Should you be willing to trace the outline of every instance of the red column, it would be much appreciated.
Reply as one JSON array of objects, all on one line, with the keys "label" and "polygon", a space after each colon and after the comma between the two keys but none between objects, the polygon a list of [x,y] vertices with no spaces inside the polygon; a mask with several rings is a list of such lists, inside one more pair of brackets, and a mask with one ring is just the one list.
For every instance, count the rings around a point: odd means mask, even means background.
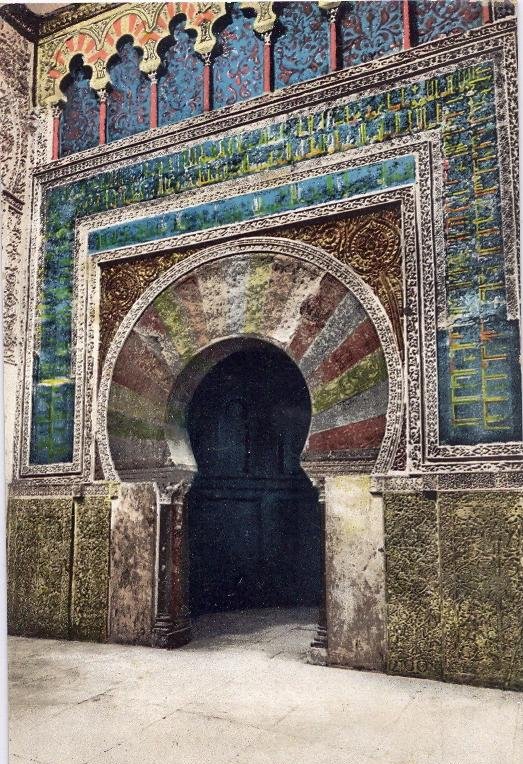
[{"label": "red column", "polygon": [[56,105],[52,107],[53,126],[52,139],[52,159],[55,160],[59,158],[60,140],[60,127],[61,109],[60,105]]},{"label": "red column", "polygon": [[337,8],[332,8],[329,12],[329,68],[331,72],[337,70],[337,26],[336,22],[337,18]]},{"label": "red column", "polygon": [[402,12],[403,20],[403,49],[405,50],[411,48],[411,40],[410,17],[409,0],[403,0],[403,8]]},{"label": "red column", "polygon": [[205,113],[211,110],[211,55],[212,54],[208,53],[204,55],[204,60],[203,89],[203,109]]},{"label": "red column", "polygon": [[491,22],[491,5],[489,0],[482,0],[482,18],[483,24],[487,24]]},{"label": "red column", "polygon": [[150,100],[150,128],[152,129],[158,127],[158,99],[157,78],[156,73],[150,73],[149,76],[151,85]]},{"label": "red column", "polygon": [[101,89],[103,90],[98,91],[99,101],[99,145],[106,145],[106,132],[107,110],[107,93],[105,89]]},{"label": "red column", "polygon": [[263,93],[270,93],[272,89],[271,77],[272,79],[272,58],[271,39],[272,31],[264,33],[263,37],[264,41],[263,60]]}]

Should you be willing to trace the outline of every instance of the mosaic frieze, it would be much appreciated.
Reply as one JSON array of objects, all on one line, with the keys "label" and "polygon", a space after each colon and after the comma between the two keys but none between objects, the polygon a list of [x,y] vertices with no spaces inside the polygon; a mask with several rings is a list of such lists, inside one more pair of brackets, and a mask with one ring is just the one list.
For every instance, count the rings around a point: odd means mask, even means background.
[{"label": "mosaic frieze", "polygon": [[[39,368],[36,373],[35,414],[32,460],[37,463],[54,461],[47,455],[50,426],[45,434],[45,412],[70,421],[70,341],[71,321],[70,298],[74,220],[84,214],[116,208],[218,182],[308,159],[371,144],[433,128],[442,128],[446,170],[444,188],[447,219],[446,246],[450,254],[447,268],[448,316],[439,318],[439,325],[449,324],[439,332],[440,406],[441,410],[440,437],[446,443],[504,442],[521,438],[518,401],[513,392],[520,387],[516,346],[517,327],[507,321],[503,283],[503,252],[500,225],[499,179],[493,147],[497,138],[492,66],[482,64],[304,117],[291,117],[286,121],[225,139],[204,142],[176,154],[99,175],[96,179],[82,181],[52,190],[47,197],[47,238],[39,339]],[[473,390],[479,415],[451,406],[461,394],[465,375],[454,359],[455,347],[467,333],[473,337],[475,357],[492,359],[492,380]],[[53,441],[55,461],[68,461],[72,441]],[[458,214],[464,191],[471,196],[463,215]],[[132,223],[122,229],[140,234],[140,224]],[[250,217],[258,201],[254,197],[245,208]],[[461,283],[455,275],[462,267],[468,276]],[[369,169],[361,168],[361,176],[367,184]],[[288,187],[288,199],[299,189]],[[469,151],[473,161],[463,161]],[[486,250],[477,253],[477,243]],[[237,215],[230,204],[229,214]],[[493,342],[502,339],[501,348]],[[468,386],[463,397],[470,397]]]},{"label": "mosaic frieze", "polygon": [[[360,168],[348,169],[341,172],[318,177],[276,188],[191,207],[187,209],[93,231],[88,237],[88,249],[91,254],[133,244],[173,237],[191,231],[203,230],[241,221],[263,217],[285,210],[291,210],[380,190],[389,187],[411,184],[416,180],[414,157],[407,156],[400,159],[387,160]],[[203,169],[199,182],[205,181],[206,175]],[[243,142],[241,136],[237,143]],[[237,150],[243,150],[241,144]]]},{"label": "mosaic frieze", "polygon": [[401,0],[359,0],[355,2],[341,2],[339,19],[340,39],[340,53],[344,68],[396,52],[401,49],[403,42],[403,28],[402,5]]},{"label": "mosaic frieze", "polygon": [[232,4],[230,22],[217,36],[216,55],[213,62],[213,108],[218,108],[260,95],[263,91],[263,41],[253,31],[254,18],[246,17],[246,11],[242,11],[237,4]]}]

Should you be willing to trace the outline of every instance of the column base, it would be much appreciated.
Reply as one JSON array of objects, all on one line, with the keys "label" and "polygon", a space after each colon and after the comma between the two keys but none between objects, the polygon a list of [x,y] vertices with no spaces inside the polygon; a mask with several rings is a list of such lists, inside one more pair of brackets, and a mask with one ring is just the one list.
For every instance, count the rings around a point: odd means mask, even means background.
[{"label": "column base", "polygon": [[316,648],[327,649],[328,645],[328,641],[327,630],[326,626],[318,625],[315,635],[311,644],[311,648]]},{"label": "column base", "polygon": [[321,666],[328,666],[328,661],[327,650],[323,647],[318,647],[311,644],[307,657],[307,663],[314,665]]},{"label": "column base", "polygon": [[157,619],[153,628],[152,633],[151,645],[158,648],[171,649],[180,647],[190,642],[192,637],[191,630],[191,625],[189,619],[177,622],[168,617]]}]

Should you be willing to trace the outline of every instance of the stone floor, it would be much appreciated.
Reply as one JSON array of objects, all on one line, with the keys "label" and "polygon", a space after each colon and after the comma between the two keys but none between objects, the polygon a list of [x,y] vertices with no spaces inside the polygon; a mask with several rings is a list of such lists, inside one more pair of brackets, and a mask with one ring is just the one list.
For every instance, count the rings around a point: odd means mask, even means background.
[{"label": "stone floor", "polygon": [[146,648],[17,638],[10,638],[10,764],[73,764],[312,764],[520,764],[523,760],[523,695],[512,693],[309,665],[304,660],[313,628],[311,611],[259,611],[207,617],[199,622],[194,642],[180,650],[168,652]]}]

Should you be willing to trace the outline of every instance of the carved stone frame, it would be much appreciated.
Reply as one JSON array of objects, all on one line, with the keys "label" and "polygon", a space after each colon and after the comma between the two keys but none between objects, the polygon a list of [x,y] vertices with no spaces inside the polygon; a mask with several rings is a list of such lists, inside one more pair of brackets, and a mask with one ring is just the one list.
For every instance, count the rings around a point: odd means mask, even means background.
[{"label": "carved stone frame", "polygon": [[[289,88],[285,100],[279,93],[217,112],[212,119],[199,117],[182,124],[118,142],[103,149],[90,150],[73,159],[59,161],[35,173],[34,181],[30,289],[26,343],[24,388],[19,395],[21,434],[16,450],[21,477],[39,479],[43,484],[69,481],[75,474],[79,480],[91,480],[91,464],[94,390],[84,380],[93,378],[96,332],[95,271],[103,256],[86,257],[86,231],[103,223],[103,215],[122,220],[143,214],[148,207],[157,211],[174,199],[126,208],[76,222],[74,303],[76,319],[74,325],[76,395],[75,458],[71,464],[29,465],[28,460],[31,398],[30,393],[35,313],[40,287],[38,269],[43,241],[42,196],[46,188],[94,175],[102,164],[122,166],[165,153],[176,145],[194,146],[205,134],[241,131],[246,120],[262,126],[290,113],[306,114],[312,106],[327,102],[337,103],[390,89],[390,84],[415,82],[421,75],[447,73],[470,60],[494,62],[496,73],[496,98],[499,120],[502,209],[506,256],[507,309],[510,316],[518,317],[519,291],[517,253],[517,113],[514,20],[506,19],[455,40],[439,41],[416,50],[415,58],[409,52],[322,78],[322,84],[314,81]],[[437,386],[434,355],[425,351],[425,365],[419,365],[420,341],[432,348],[436,329],[436,291],[442,301],[444,268],[441,215],[437,202],[441,189],[441,177],[430,167],[439,150],[439,130],[404,139],[311,161],[277,171],[265,172],[233,182],[236,194],[326,172],[331,167],[369,162],[376,158],[418,152],[417,206],[410,213],[404,205],[407,366],[410,466],[414,472],[433,473],[510,471],[520,469],[523,443],[482,444],[475,446],[440,446],[437,435]],[[327,204],[309,210],[283,214],[282,223],[331,213]],[[267,223],[266,219],[230,227],[228,235],[239,235],[246,230],[260,232]],[[229,193],[227,182],[201,193],[200,200]],[[132,250],[121,250],[105,255],[109,258],[127,257],[144,252],[143,244]],[[217,231],[195,233],[194,239],[210,241]],[[165,249],[170,243],[165,241],[147,245],[147,251]],[[393,191],[374,195],[375,204],[392,198]],[[419,391],[425,387],[425,407],[422,412]],[[361,208],[373,202],[368,198],[359,200]],[[183,204],[184,194],[176,197],[176,206]],[[418,240],[419,259],[412,253]],[[88,304],[84,301],[87,288],[90,294]],[[190,192],[193,205],[198,193]],[[333,205],[353,204],[355,199]],[[175,246],[184,245],[179,236]]]}]

